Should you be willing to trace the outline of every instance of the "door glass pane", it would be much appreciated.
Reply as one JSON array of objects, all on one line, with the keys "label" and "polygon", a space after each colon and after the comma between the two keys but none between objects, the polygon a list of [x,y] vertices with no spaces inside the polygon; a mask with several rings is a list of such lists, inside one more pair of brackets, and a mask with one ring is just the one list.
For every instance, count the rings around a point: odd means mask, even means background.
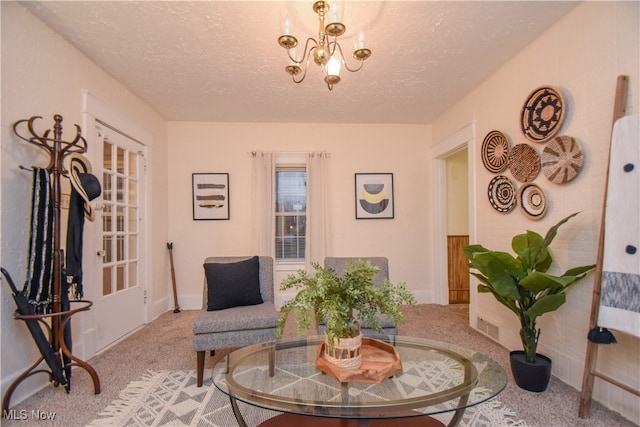
[{"label": "door glass pane", "polygon": [[135,235],[130,235],[129,238],[129,254],[128,259],[133,259],[137,258],[137,236]]},{"label": "door glass pane", "polygon": [[116,230],[119,232],[124,232],[125,230],[125,219],[124,217],[125,213],[124,206],[117,206],[116,209],[116,222],[117,226]]},{"label": "door glass pane", "polygon": [[117,269],[117,270],[116,291],[120,291],[124,289],[125,289],[125,266],[123,265],[119,265],[118,264]]},{"label": "door glass pane", "polygon": [[103,146],[103,168],[106,170],[113,171],[112,152],[112,144],[111,144],[105,140]]},{"label": "door glass pane", "polygon": [[137,282],[137,262],[133,262],[129,263],[129,277],[128,275],[129,281],[129,288],[134,287],[138,285]]},{"label": "door glass pane", "polygon": [[132,178],[137,178],[137,154],[130,151],[129,156],[129,176]]},{"label": "door glass pane", "polygon": [[102,292],[103,296],[108,295],[112,293],[112,267],[110,266],[108,267],[104,267],[103,270],[103,290]]},{"label": "door glass pane", "polygon": [[105,204],[103,207],[102,213],[103,231],[106,232],[111,232],[113,231],[112,212],[112,206],[110,205]]},{"label": "door glass pane", "polygon": [[137,203],[137,181],[133,180],[129,180],[129,192],[128,203],[136,205]]},{"label": "door glass pane", "polygon": [[125,258],[125,241],[124,236],[117,236],[117,242],[116,247],[117,245],[116,253],[116,257],[117,255],[116,261],[123,261]]},{"label": "door glass pane", "polygon": [[112,175],[106,172],[103,173],[102,195],[104,200],[107,201],[111,201],[112,199]]},{"label": "door glass pane", "polygon": [[122,147],[117,147],[117,172],[121,174],[125,174],[125,151]]},{"label": "door glass pane", "polygon": [[103,248],[104,252],[103,259],[103,263],[109,263],[113,261],[112,250],[112,236],[104,236],[103,241]]},{"label": "door glass pane", "polygon": [[137,208],[129,208],[129,227],[128,231],[131,232],[136,232],[137,230]]},{"label": "door glass pane", "polygon": [[117,188],[117,192],[116,201],[119,202],[123,202],[124,200],[124,194],[123,194],[125,189],[124,184],[124,178],[119,176],[117,178],[116,176]]}]

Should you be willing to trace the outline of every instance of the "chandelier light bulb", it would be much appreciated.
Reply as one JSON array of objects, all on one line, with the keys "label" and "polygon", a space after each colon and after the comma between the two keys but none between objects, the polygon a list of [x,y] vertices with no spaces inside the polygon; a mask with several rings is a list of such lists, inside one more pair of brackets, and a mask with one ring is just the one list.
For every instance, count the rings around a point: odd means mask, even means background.
[{"label": "chandelier light bulb", "polygon": [[341,59],[336,55],[334,55],[329,61],[326,68],[327,68],[327,74],[330,75],[335,76],[339,76],[341,65]]},{"label": "chandelier light bulb", "polygon": [[296,23],[297,13],[295,9],[288,7],[283,7],[280,12],[280,29],[282,35],[289,35],[289,36],[293,35]]}]

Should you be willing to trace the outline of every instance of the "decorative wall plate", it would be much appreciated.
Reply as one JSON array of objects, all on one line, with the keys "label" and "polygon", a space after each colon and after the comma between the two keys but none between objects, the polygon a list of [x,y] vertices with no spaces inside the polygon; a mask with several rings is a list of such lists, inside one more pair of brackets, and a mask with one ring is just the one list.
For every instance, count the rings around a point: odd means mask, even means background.
[{"label": "decorative wall plate", "polygon": [[564,117],[565,110],[563,97],[560,92],[551,87],[539,87],[530,94],[523,107],[521,113],[521,127],[525,137],[533,142],[544,142],[552,138],[561,128]]},{"label": "decorative wall plate", "polygon": [[518,192],[517,202],[524,215],[533,220],[539,220],[545,216],[547,208],[546,199],[542,190],[536,185],[532,183],[524,183]]},{"label": "decorative wall plate", "polygon": [[484,165],[487,170],[493,173],[498,173],[502,172],[507,168],[509,149],[509,143],[506,137],[500,132],[495,130],[488,133],[484,139],[481,150],[482,160]]},{"label": "decorative wall plate", "polygon": [[516,189],[511,181],[506,176],[500,175],[492,179],[488,187],[488,198],[492,207],[499,212],[504,213],[510,212],[516,205]]},{"label": "decorative wall plate", "polygon": [[540,158],[536,150],[528,144],[516,144],[509,152],[508,166],[510,171],[516,180],[523,183],[533,181],[538,176],[541,167]]},{"label": "decorative wall plate", "polygon": [[558,184],[563,184],[572,180],[578,175],[582,168],[584,159],[582,150],[578,142],[572,137],[564,135],[553,138],[553,139],[547,143],[541,155],[542,169],[545,176],[552,182]]}]

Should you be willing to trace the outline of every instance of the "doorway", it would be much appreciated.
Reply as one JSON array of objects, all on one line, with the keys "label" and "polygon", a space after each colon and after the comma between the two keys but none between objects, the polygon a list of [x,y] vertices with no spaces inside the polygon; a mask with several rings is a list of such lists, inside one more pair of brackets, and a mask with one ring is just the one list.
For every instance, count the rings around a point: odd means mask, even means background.
[{"label": "doorway", "polygon": [[151,237],[148,207],[151,185],[146,176],[151,174],[151,161],[153,138],[151,133],[88,91],[83,91],[83,123],[89,148],[87,155],[93,166],[93,173],[99,178],[103,192],[93,203],[97,218],[85,228],[84,257],[85,297],[93,302],[92,308],[81,320],[83,358],[87,359],[105,349],[147,322],[149,306],[146,302],[152,299],[152,290],[148,263]]},{"label": "doorway", "polygon": [[462,248],[469,244],[468,197],[468,151],[466,147],[445,158],[447,174],[446,181],[447,211],[447,242],[448,300],[449,304],[469,304],[469,274],[466,260],[462,252]]},{"label": "doorway", "polygon": [[[442,140],[432,148],[431,155],[433,170],[433,223],[434,253],[433,258],[435,287],[434,291],[435,303],[450,305],[449,286],[449,235],[454,236],[458,233],[448,228],[450,222],[449,215],[451,211],[457,210],[466,211],[460,214],[456,221],[466,221],[466,241],[473,243],[476,239],[476,195],[473,183],[475,179],[475,165],[474,160],[476,155],[475,140],[475,124],[471,122]],[[466,209],[457,207],[449,207],[449,198],[446,190],[452,186],[448,176],[448,164],[457,155],[466,159],[466,176],[467,192],[466,196],[467,202]],[[464,317],[467,317],[471,326],[475,327],[475,314],[476,294],[467,285],[468,304],[463,304]],[[463,176],[461,163],[457,168],[458,176]],[[457,246],[464,246],[464,242],[456,242]],[[450,308],[455,309],[457,304],[451,304]],[[458,263],[462,262],[458,257]]]}]

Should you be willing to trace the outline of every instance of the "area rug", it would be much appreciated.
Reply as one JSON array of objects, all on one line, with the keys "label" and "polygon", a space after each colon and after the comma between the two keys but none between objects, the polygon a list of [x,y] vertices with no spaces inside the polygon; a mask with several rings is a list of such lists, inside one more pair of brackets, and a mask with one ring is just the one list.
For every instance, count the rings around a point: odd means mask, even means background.
[{"label": "area rug", "polygon": [[[89,426],[189,426],[232,427],[238,426],[233,414],[228,397],[217,389],[213,383],[213,377],[222,373],[210,370],[205,376],[205,380],[200,388],[196,386],[196,372],[192,371],[175,371],[149,372],[139,379],[130,383],[120,394],[119,399],[113,401]],[[518,419],[515,413],[499,401],[495,399],[467,409],[459,425],[463,427],[528,427],[524,421]],[[249,426],[253,427],[279,413],[239,403],[240,410]],[[440,420],[446,423],[447,418]]]}]

